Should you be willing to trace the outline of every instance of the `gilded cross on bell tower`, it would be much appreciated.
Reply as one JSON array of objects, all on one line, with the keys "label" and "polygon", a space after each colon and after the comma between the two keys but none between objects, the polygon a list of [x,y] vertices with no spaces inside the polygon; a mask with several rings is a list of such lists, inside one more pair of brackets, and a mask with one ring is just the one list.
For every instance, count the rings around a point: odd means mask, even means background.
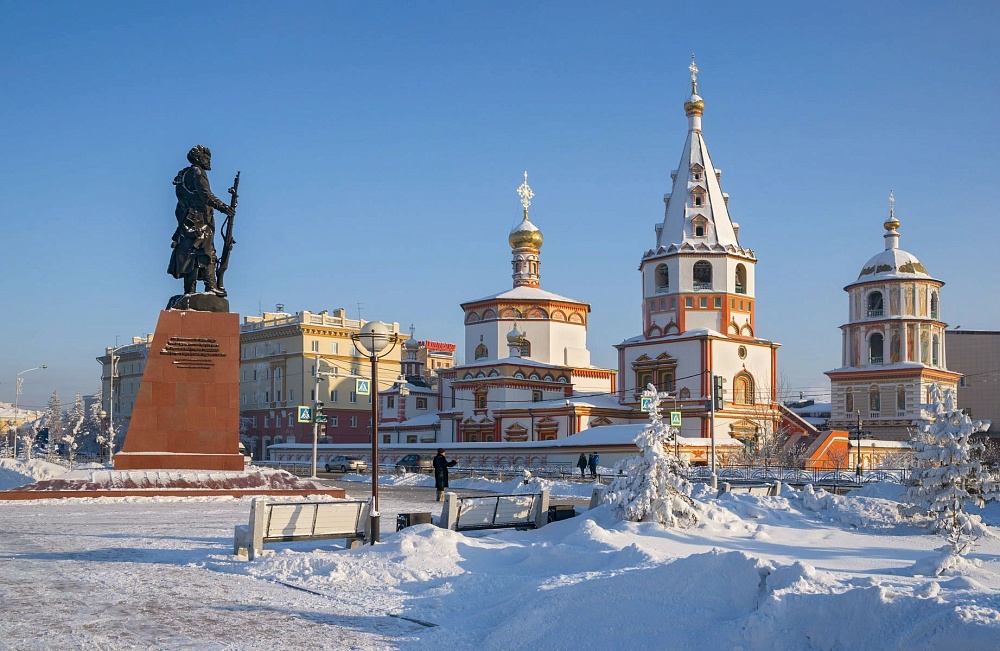
[{"label": "gilded cross on bell tower", "polygon": [[524,182],[517,188],[517,192],[521,198],[521,202],[524,210],[524,216],[526,220],[528,217],[528,209],[531,203],[531,199],[535,196],[533,192],[528,184],[527,179],[528,174],[526,170],[524,173]]},{"label": "gilded cross on bell tower", "polygon": [[894,218],[894,203],[895,203],[893,191],[890,191],[889,200],[890,214],[889,218],[891,222]]},{"label": "gilded cross on bell tower", "polygon": [[691,62],[689,66],[689,70],[691,74],[692,90],[692,94],[697,94],[697,73],[700,71],[695,62],[695,55],[696,54],[692,53],[691,58]]}]

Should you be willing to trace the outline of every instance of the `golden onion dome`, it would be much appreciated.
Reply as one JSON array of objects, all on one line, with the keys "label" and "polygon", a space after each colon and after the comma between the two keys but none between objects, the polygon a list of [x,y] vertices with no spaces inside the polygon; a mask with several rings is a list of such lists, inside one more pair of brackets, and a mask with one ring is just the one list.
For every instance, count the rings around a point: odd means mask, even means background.
[{"label": "golden onion dome", "polygon": [[526,248],[538,250],[542,247],[543,241],[542,231],[529,221],[526,210],[523,221],[510,231],[509,238],[509,244],[513,249]]},{"label": "golden onion dome", "polygon": [[518,330],[516,323],[511,331],[507,333],[506,338],[509,345],[520,345],[523,339],[523,334]]},{"label": "golden onion dome", "polygon": [[695,93],[692,94],[684,105],[685,112],[688,117],[703,115],[704,105],[703,99]]}]

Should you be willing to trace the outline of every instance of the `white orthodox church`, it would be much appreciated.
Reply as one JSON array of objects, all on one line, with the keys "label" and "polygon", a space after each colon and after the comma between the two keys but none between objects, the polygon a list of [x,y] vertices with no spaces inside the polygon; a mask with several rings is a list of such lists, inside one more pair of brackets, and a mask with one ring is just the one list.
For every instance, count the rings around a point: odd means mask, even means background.
[{"label": "white orthodox church", "polygon": [[[530,221],[529,209],[534,193],[528,185],[526,172],[524,182],[518,189],[523,209],[523,219],[511,230],[508,239],[512,253],[513,288],[461,304],[465,317],[465,364],[439,372],[439,412],[434,416],[400,420],[395,407],[398,388],[383,393],[383,429],[399,433],[395,442],[462,442],[466,443],[543,441],[564,438],[589,427],[612,422],[604,413],[619,411],[615,397],[616,371],[592,366],[586,340],[590,304],[543,290],[540,286],[540,253],[544,240],[541,230]],[[404,392],[422,390],[418,387],[406,386]]]},{"label": "white orthodox church", "polygon": [[941,319],[941,289],[945,283],[930,276],[921,262],[913,255],[899,247],[899,220],[895,217],[894,199],[890,193],[889,217],[883,224],[885,249],[865,263],[856,281],[844,287],[849,296],[848,322],[842,326],[842,366],[826,373],[831,382],[831,428],[852,429],[861,421],[862,429],[875,439],[906,440],[915,427],[914,422],[922,419],[921,403],[929,402],[929,386],[935,382],[943,389],[956,389],[961,374],[946,369],[945,324]]},{"label": "white orthodox church", "polygon": [[712,420],[708,397],[712,395],[712,374],[724,379],[725,405],[714,417],[716,438],[731,436],[748,444],[775,429],[779,416],[775,390],[777,344],[759,336],[755,322],[756,292],[755,253],[740,242],[740,226],[732,221],[728,207],[729,196],[721,190],[721,171],[713,166],[702,130],[703,100],[697,93],[697,67],[691,62],[692,93],[684,105],[689,127],[677,169],[670,174],[671,193],[664,195],[665,211],[663,221],[655,226],[655,246],[644,253],[639,267],[642,278],[642,333],[618,344],[620,396],[622,405],[634,405],[648,384],[675,395],[676,408],[683,413],[682,436],[711,437]]}]

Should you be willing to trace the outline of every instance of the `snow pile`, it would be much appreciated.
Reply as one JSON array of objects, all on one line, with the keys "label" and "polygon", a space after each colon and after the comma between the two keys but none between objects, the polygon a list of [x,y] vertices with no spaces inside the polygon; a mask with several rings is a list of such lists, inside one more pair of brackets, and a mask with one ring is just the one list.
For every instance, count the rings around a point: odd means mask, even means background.
[{"label": "snow pile", "polygon": [[9,459],[0,459],[0,490],[6,490],[15,488],[41,480],[60,476],[66,473],[66,467],[39,459],[19,460]]}]

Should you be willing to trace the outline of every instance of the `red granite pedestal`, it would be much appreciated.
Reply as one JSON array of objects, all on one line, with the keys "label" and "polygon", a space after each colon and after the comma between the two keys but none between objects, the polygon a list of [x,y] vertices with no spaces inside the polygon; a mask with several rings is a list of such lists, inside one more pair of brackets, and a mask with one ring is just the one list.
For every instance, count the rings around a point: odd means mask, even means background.
[{"label": "red granite pedestal", "polygon": [[113,457],[115,470],[197,470],[242,471],[246,462],[239,451],[239,369],[240,357],[239,316],[235,313],[167,310],[161,311],[122,450]]}]

